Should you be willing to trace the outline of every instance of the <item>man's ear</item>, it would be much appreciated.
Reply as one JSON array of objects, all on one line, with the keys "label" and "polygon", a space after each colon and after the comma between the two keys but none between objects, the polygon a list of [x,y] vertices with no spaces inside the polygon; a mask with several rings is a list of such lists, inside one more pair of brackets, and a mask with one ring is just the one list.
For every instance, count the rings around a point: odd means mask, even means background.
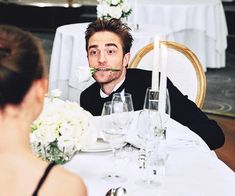
[{"label": "man's ear", "polygon": [[125,54],[123,60],[123,67],[126,67],[128,64],[130,60],[130,52],[129,52]]}]

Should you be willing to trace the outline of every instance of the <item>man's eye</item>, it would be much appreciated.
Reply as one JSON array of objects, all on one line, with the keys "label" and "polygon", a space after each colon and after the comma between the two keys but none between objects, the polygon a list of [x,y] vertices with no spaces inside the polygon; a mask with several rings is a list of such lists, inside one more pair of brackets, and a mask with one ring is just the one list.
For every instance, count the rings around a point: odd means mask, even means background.
[{"label": "man's eye", "polygon": [[116,52],[113,50],[108,50],[107,53],[110,54],[114,54]]},{"label": "man's eye", "polygon": [[98,52],[95,50],[91,50],[90,53],[90,55],[94,56],[97,55]]}]

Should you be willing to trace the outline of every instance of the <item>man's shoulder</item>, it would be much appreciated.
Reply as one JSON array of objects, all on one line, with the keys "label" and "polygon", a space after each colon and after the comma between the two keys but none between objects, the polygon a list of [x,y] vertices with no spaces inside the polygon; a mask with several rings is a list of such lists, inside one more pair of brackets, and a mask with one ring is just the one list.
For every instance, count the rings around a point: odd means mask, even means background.
[{"label": "man's shoulder", "polygon": [[136,89],[136,88],[140,89],[141,88],[145,89],[151,85],[151,71],[144,70],[138,69],[127,69],[126,80],[127,87],[128,89],[132,88]]},{"label": "man's shoulder", "polygon": [[127,69],[127,76],[130,77],[134,76],[135,77],[151,77],[151,73],[153,72],[147,70],[139,69]]},{"label": "man's shoulder", "polygon": [[84,90],[82,91],[81,96],[84,96],[96,93],[98,90],[99,92],[100,87],[98,83],[96,82],[92,84]]}]

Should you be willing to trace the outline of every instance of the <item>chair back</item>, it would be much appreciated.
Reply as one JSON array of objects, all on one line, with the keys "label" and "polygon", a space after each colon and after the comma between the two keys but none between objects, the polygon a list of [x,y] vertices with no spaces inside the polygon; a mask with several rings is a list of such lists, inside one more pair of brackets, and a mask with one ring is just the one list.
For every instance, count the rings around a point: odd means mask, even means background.
[{"label": "chair back", "polygon": [[[168,53],[167,68],[167,76],[180,91],[185,95],[187,95],[190,100],[194,101],[199,108],[203,106],[206,93],[206,77],[202,66],[198,58],[190,49],[183,45],[175,42],[169,41],[161,41],[161,43],[165,44],[167,48]],[[137,53],[131,61],[128,68],[137,68],[143,69],[152,70],[153,60],[153,52],[154,46],[152,42],[138,51]]]}]

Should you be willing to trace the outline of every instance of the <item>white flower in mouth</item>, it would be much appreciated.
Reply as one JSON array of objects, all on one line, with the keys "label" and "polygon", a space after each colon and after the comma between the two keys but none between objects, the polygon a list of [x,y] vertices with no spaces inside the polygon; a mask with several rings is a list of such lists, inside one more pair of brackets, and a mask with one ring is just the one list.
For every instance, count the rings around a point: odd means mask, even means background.
[{"label": "white flower in mouth", "polygon": [[90,68],[87,66],[77,66],[76,72],[75,74],[78,81],[80,83],[89,81],[92,75]]}]

